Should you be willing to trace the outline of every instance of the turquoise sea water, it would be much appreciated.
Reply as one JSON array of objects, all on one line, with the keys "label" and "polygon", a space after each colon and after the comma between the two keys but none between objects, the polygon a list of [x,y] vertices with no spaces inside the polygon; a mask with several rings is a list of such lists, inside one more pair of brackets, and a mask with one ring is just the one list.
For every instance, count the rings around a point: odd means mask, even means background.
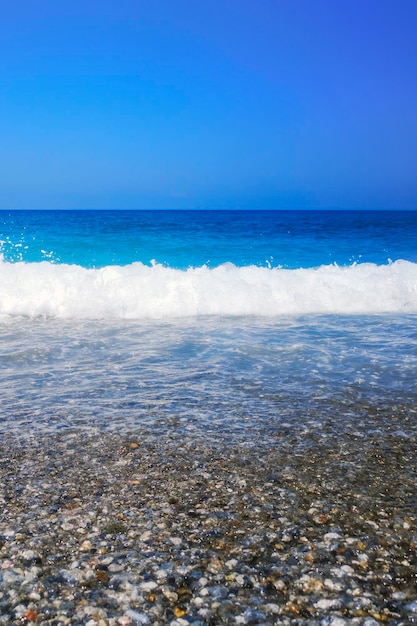
[{"label": "turquoise sea water", "polygon": [[129,264],[139,261],[148,265],[153,261],[172,268],[183,269],[205,265],[212,267],[229,262],[238,266],[255,265],[263,267],[308,268],[329,264],[350,265],[355,262],[368,262],[381,264],[400,259],[417,262],[417,212],[338,211],[56,211],[2,211],[0,215],[0,249],[6,261],[38,262],[43,260],[80,265],[87,268]]},{"label": "turquoise sea water", "polygon": [[0,214],[1,261],[0,266],[0,433],[12,432],[20,436],[71,428],[128,431],[143,427],[156,435],[167,428],[179,436],[184,429],[198,436],[238,440],[244,445],[273,442],[277,432],[297,434],[308,446],[315,437],[336,437],[348,432],[396,433],[400,436],[415,437],[417,430],[417,212],[60,212],[4,212]]}]

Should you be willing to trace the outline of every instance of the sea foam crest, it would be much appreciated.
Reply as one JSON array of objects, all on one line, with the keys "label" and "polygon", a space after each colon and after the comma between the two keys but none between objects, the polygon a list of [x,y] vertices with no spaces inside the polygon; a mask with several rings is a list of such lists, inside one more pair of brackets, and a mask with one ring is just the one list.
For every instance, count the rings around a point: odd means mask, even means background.
[{"label": "sea foam crest", "polygon": [[269,316],[329,313],[346,314],[361,314],[391,312],[400,313],[417,313],[417,264],[406,261],[397,261],[388,265],[360,264],[344,267],[332,265],[309,269],[270,269],[253,266],[239,267],[227,263],[212,269],[205,266],[182,271],[156,264],[152,266],[136,263],[126,266],[109,266],[99,269],[88,269],[75,265],[53,264],[49,262],[31,263],[11,263],[0,261],[0,314],[3,318],[11,316],[47,316],[85,319],[118,318],[122,319],[163,318],[205,315],[250,315]]}]

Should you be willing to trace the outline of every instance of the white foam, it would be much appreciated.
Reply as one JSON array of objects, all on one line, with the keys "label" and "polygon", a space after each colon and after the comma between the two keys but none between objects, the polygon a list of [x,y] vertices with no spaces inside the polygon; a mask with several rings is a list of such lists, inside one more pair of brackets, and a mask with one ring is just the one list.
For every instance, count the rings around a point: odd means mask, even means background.
[{"label": "white foam", "polygon": [[110,266],[99,269],[87,269],[75,265],[53,264],[47,261],[38,263],[11,263],[0,261],[0,314],[3,318],[11,316],[46,316],[87,319],[114,318],[134,319],[147,318],[163,318],[208,315],[252,315],[269,316],[332,313],[342,314],[397,313],[417,313],[417,264],[406,261],[397,261],[388,265],[359,264],[348,267],[324,266],[314,269],[270,269],[251,266],[241,268],[228,263],[212,269],[206,267],[192,268],[185,271],[167,268],[157,264],[150,267],[138,262],[128,266]]}]

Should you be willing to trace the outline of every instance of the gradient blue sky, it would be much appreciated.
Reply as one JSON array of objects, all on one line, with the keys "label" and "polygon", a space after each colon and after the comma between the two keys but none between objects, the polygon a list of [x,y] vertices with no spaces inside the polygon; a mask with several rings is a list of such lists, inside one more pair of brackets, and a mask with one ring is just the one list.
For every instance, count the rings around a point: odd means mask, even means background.
[{"label": "gradient blue sky", "polygon": [[0,208],[417,208],[417,0],[21,0],[3,3],[0,18]]}]

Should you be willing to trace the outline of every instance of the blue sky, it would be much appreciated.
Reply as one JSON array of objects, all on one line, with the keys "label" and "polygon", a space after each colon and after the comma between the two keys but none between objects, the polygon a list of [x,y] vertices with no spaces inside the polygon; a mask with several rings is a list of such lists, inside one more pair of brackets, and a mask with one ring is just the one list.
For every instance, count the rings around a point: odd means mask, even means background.
[{"label": "blue sky", "polygon": [[0,19],[0,208],[417,208],[417,0],[82,0],[21,0],[3,4]]}]

